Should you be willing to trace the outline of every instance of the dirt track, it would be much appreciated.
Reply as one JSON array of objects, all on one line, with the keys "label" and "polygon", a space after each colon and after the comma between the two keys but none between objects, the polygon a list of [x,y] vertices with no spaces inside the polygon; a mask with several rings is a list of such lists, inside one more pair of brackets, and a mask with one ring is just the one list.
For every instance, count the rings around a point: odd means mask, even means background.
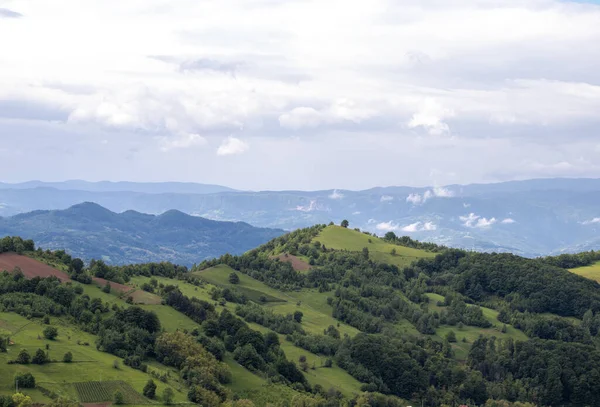
[{"label": "dirt track", "polygon": [[0,271],[7,271],[12,272],[15,267],[19,267],[27,278],[32,278],[37,276],[42,277],[57,276],[62,282],[70,281],[68,274],[62,271],[56,269],[32,258],[14,253],[2,253],[0,256]]}]

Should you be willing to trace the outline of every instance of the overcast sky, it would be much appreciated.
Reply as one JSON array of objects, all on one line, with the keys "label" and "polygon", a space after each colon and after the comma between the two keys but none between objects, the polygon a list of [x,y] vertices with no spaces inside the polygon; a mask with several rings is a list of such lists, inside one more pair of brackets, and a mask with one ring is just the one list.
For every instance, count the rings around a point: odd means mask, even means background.
[{"label": "overcast sky", "polygon": [[361,189],[379,185],[437,185],[557,176],[574,177],[600,177],[600,4],[546,0],[217,0],[211,1],[189,0],[0,0],[0,181],[85,179],[89,180],[188,181],[222,184],[243,189],[308,189],[335,188]]}]

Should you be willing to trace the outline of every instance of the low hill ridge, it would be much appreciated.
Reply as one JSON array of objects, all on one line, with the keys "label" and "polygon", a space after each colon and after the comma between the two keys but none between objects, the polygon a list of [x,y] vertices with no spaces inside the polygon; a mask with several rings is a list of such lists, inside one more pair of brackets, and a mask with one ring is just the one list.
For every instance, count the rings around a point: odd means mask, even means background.
[{"label": "low hill ridge", "polygon": [[102,259],[112,264],[135,263],[166,260],[185,265],[191,265],[205,259],[221,255],[227,252],[239,254],[284,233],[284,231],[277,229],[257,228],[245,223],[216,221],[189,215],[177,210],[171,210],[159,215],[146,214],[134,211],[115,213],[93,202],[83,202],[64,210],[36,211],[0,219],[0,235],[17,235],[37,241],[40,247],[52,249],[63,249],[75,256],[88,260],[93,258]]}]

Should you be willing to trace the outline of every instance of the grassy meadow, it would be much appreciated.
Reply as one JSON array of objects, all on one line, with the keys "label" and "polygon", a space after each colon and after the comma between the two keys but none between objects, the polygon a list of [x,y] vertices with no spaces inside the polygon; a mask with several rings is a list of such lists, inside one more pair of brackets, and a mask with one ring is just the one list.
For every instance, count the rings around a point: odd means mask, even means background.
[{"label": "grassy meadow", "polygon": [[[396,245],[385,242],[384,240],[374,236],[370,236],[358,231],[337,226],[328,226],[316,237],[312,240],[317,241],[323,244],[328,248],[339,250],[360,251],[365,247],[369,249],[370,258],[375,261],[392,264],[402,267],[410,265],[414,261],[426,257],[434,257],[436,253],[432,253],[421,250]],[[395,250],[396,254],[392,255],[392,250]]]}]

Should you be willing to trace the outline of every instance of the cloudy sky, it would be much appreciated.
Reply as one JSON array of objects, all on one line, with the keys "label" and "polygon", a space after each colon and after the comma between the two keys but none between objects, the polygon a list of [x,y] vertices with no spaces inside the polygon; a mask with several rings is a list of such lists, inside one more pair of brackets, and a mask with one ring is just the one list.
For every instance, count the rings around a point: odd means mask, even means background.
[{"label": "cloudy sky", "polygon": [[222,184],[243,189],[275,189],[366,188],[378,185],[437,185],[557,176],[600,178],[600,5],[596,2],[570,2],[550,0],[208,0],[0,0],[0,143],[1,181],[85,179],[89,180],[190,181]]}]

